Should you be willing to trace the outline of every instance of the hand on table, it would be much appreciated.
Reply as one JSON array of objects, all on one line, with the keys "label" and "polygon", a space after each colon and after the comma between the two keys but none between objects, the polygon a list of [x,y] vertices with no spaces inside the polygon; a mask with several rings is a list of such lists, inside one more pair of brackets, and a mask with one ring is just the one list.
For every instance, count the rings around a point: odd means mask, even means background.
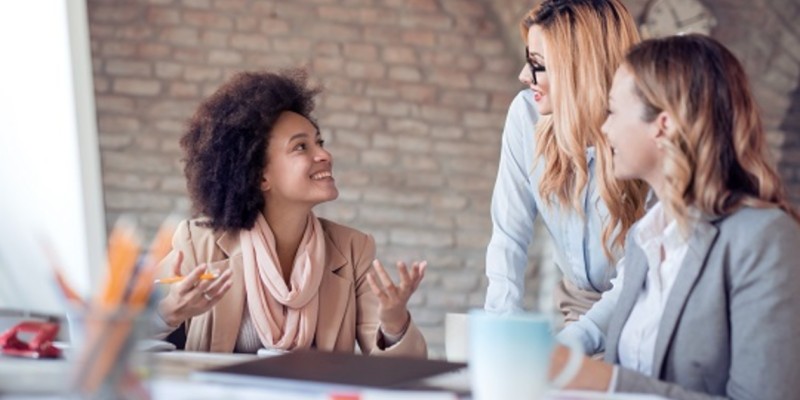
[{"label": "hand on table", "polygon": [[[582,364],[577,374],[563,389],[602,391],[607,391],[611,383],[611,379],[613,372],[613,365],[588,357],[584,355]],[[555,348],[551,357],[549,373],[549,379],[553,379],[566,365],[570,356],[570,349],[558,343]]]},{"label": "hand on table", "polygon": [[379,308],[379,318],[384,333],[391,335],[397,335],[402,334],[407,325],[410,318],[407,308],[407,304],[410,297],[416,290],[424,277],[424,272],[427,265],[426,261],[412,263],[411,272],[404,262],[397,262],[397,267],[400,279],[399,285],[395,284],[379,260],[373,260],[373,271],[368,272],[367,279],[372,291],[380,301]]}]

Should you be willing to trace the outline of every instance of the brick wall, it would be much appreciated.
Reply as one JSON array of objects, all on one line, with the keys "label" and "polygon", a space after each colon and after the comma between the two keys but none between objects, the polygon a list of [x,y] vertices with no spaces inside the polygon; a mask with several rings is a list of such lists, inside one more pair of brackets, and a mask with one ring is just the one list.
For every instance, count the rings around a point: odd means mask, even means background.
[{"label": "brick wall", "polygon": [[[318,104],[317,114],[334,158],[340,199],[317,208],[319,214],[373,234],[383,261],[428,259],[430,267],[423,285],[412,300],[412,313],[428,338],[434,356],[442,353],[443,313],[481,306],[484,298],[484,250],[490,234],[489,206],[499,152],[499,141],[506,109],[517,90],[517,61],[511,57],[491,8],[478,0],[345,0],[260,1],[232,0],[140,0],[132,2],[88,0],[106,210],[110,224],[122,213],[134,216],[150,233],[169,212],[188,210],[178,144],[185,123],[200,100],[214,90],[227,77],[240,70],[305,66],[326,89]],[[534,305],[536,290],[532,290],[528,304]]]}]

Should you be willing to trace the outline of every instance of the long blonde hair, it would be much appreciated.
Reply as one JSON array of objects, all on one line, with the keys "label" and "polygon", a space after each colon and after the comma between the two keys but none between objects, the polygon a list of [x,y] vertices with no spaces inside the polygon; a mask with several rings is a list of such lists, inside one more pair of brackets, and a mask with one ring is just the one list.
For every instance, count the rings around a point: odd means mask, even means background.
[{"label": "long blonde hair", "polygon": [[536,157],[544,160],[544,171],[539,186],[540,195],[548,204],[554,198],[561,207],[571,206],[583,216],[581,196],[588,183],[588,169],[585,151],[589,146],[595,146],[597,162],[595,168],[600,195],[609,210],[609,219],[604,225],[602,240],[607,258],[613,259],[611,248],[622,248],[628,229],[643,215],[647,186],[641,181],[619,181],[614,178],[610,149],[600,129],[607,115],[609,90],[616,70],[623,60],[628,49],[640,40],[634,20],[620,0],[545,0],[529,12],[520,25],[523,38],[527,40],[528,31],[535,25],[541,29],[543,42],[547,51],[546,68],[550,83],[553,114],[539,118],[536,129]]},{"label": "long blonde hair", "polygon": [[660,143],[666,154],[664,165],[665,185],[661,200],[666,210],[675,217],[685,232],[687,227],[689,206],[693,206],[706,215],[726,216],[743,206],[761,208],[778,207],[800,222],[798,214],[789,203],[781,179],[769,160],[762,122],[745,73],[740,63],[732,53],[714,39],[700,35],[686,35],[646,41],[633,48],[624,62],[634,76],[635,91],[646,105],[643,120],[651,122],[662,112],[666,112],[674,121],[675,127],[665,132],[666,136]]}]

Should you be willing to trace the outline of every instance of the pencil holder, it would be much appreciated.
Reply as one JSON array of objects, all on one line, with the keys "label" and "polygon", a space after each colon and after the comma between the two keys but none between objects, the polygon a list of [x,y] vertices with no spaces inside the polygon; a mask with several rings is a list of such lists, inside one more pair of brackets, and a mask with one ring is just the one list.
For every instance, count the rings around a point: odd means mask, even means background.
[{"label": "pencil holder", "polygon": [[69,319],[72,350],[70,357],[73,363],[72,388],[76,397],[86,399],[110,399],[141,400],[150,398],[147,382],[151,369],[150,356],[145,352],[139,352],[136,348],[137,342],[148,334],[148,318],[150,312],[125,309],[103,310],[96,309],[70,313]]}]

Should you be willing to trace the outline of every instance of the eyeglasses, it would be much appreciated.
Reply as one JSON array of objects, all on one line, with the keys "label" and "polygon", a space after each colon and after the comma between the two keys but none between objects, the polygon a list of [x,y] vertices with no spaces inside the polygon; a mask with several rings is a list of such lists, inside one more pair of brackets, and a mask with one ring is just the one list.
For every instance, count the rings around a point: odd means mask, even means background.
[{"label": "eyeglasses", "polygon": [[542,65],[534,62],[531,59],[529,50],[527,46],[525,48],[525,59],[530,69],[533,84],[538,85],[536,74],[538,72],[546,72],[546,68]]}]

